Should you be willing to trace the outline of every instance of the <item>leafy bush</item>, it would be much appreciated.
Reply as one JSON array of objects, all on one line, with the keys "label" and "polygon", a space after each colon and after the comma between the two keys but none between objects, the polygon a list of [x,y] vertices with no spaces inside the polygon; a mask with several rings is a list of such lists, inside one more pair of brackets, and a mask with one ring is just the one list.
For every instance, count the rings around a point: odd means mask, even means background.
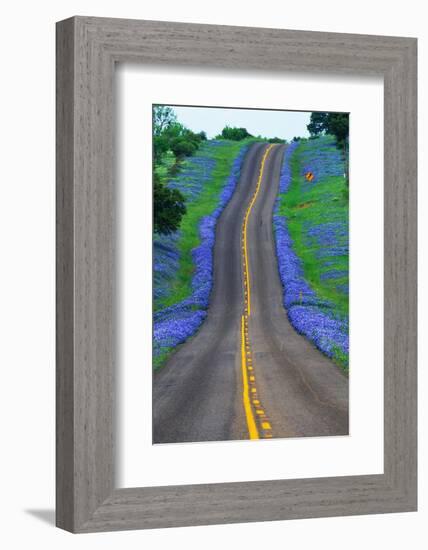
[{"label": "leafy bush", "polygon": [[178,121],[173,108],[166,106],[158,105],[153,107],[153,159],[154,211],[154,231],[158,234],[170,234],[179,228],[182,217],[186,210],[184,195],[178,190],[169,189],[166,184],[169,178],[177,174],[184,158],[193,155],[199,147],[201,142],[207,139],[205,132],[194,133]]},{"label": "leafy bush", "polygon": [[231,127],[226,126],[222,131],[221,135],[217,136],[217,138],[231,140],[236,141],[240,141],[250,137],[254,137],[244,128]]},{"label": "leafy bush", "polygon": [[201,142],[207,139],[206,133],[202,131],[198,133],[194,133],[178,121],[172,108],[165,106],[154,106],[153,111],[153,138],[154,158],[155,164],[161,163],[163,157],[168,151],[172,151],[178,161],[185,156],[190,156],[194,154],[198,148]]},{"label": "leafy bush", "polygon": [[314,137],[324,134],[328,134],[333,135],[336,139],[337,143],[341,149],[345,149],[349,134],[349,113],[312,112],[311,115],[310,122],[307,127],[308,130],[311,136]]},{"label": "leafy bush", "polygon": [[154,191],[154,219],[153,221],[155,233],[168,235],[176,230],[179,226],[182,218],[186,211],[185,202],[185,198],[179,190],[175,189],[170,189],[161,183],[158,176],[154,173],[154,179],[153,183]]},{"label": "leafy bush", "polygon": [[160,368],[174,348],[195,333],[206,317],[213,280],[213,253],[216,224],[219,217],[232,195],[238,180],[243,160],[248,147],[245,143],[233,143],[225,141],[208,140],[200,149],[196,155],[185,160],[183,169],[175,179],[168,182],[168,188],[180,190],[187,200],[187,211],[179,230],[171,235],[156,235],[154,242],[154,328],[153,350],[154,368]]},{"label": "leafy bush", "polygon": [[170,147],[176,158],[181,158],[186,156],[190,156],[194,154],[198,147],[198,142],[190,140],[186,140],[185,138],[179,137],[171,141]]}]

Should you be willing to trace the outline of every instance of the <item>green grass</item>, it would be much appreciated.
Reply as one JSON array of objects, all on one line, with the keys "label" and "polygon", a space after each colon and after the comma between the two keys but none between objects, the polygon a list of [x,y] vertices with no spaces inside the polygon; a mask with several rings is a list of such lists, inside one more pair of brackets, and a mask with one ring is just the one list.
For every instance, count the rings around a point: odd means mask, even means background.
[{"label": "green grass", "polygon": [[169,176],[169,172],[173,166],[176,162],[176,157],[170,150],[163,155],[160,163],[155,165],[154,170],[159,177],[161,182],[164,183],[168,180]]},{"label": "green grass", "polygon": [[343,177],[327,177],[312,186],[305,185],[305,180],[301,173],[301,162],[300,153],[306,149],[303,142],[295,151],[290,162],[292,174],[292,181],[288,192],[281,197],[279,213],[287,217],[289,232],[294,244],[294,250],[301,260],[305,278],[319,297],[333,303],[338,314],[344,317],[348,317],[348,294],[338,291],[336,287],[348,283],[348,275],[338,279],[321,279],[322,274],[332,270],[344,271],[348,272],[349,254],[341,256],[328,255],[321,260],[316,256],[320,248],[316,241],[307,237],[308,228],[327,222],[348,221],[348,210],[347,187]]},{"label": "green grass", "polygon": [[153,356],[152,360],[153,364],[153,368],[155,372],[158,370],[163,366],[167,359],[170,355],[175,349],[176,348],[169,347],[167,348],[163,348],[162,352],[159,355]]},{"label": "green grass", "polygon": [[[301,261],[304,277],[321,301],[320,308],[324,301],[331,305],[333,314],[342,319],[346,327],[349,317],[349,298],[347,289],[349,281],[349,254],[335,255],[334,246],[345,247],[348,241],[346,230],[349,218],[348,187],[344,176],[327,176],[313,184],[308,183],[302,173],[307,160],[303,154],[314,144],[302,141],[290,158],[291,183],[287,193],[280,196],[279,213],[286,217],[289,233],[293,243],[293,249]],[[339,223],[345,231],[341,236],[332,237],[330,246],[320,243],[318,239],[309,235],[310,229],[330,223]],[[348,373],[348,356],[336,345],[332,350],[333,354],[332,359]],[[331,272],[344,272],[341,278],[323,278],[323,274]],[[322,151],[330,138],[319,138],[317,151]]]},{"label": "green grass", "polygon": [[211,213],[217,206],[219,197],[226,179],[229,175],[234,160],[243,146],[254,140],[241,141],[225,141],[227,146],[216,148],[213,152],[213,157],[216,161],[216,165],[213,170],[211,180],[196,200],[186,205],[187,211],[181,222],[180,229],[180,239],[178,245],[180,256],[179,268],[175,280],[171,283],[171,287],[168,297],[156,306],[162,308],[174,304],[188,297],[191,293],[191,281],[194,268],[191,251],[200,244],[198,225],[201,218]]},{"label": "green grass", "polygon": [[343,352],[338,346],[334,346],[333,349],[333,361],[338,365],[347,373],[349,372],[349,357],[345,354]]}]

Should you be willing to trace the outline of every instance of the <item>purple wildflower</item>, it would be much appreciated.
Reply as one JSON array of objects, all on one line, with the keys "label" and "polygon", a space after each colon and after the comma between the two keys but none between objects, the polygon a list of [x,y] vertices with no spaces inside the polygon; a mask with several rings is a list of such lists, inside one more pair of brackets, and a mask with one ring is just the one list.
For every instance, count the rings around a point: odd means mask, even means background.
[{"label": "purple wildflower", "polygon": [[[289,234],[286,217],[279,214],[280,197],[289,190],[292,178],[290,160],[300,142],[293,142],[286,150],[280,177],[279,193],[274,209],[273,222],[279,273],[283,289],[283,303],[290,321],[296,330],[314,343],[317,348],[329,357],[335,357],[337,350],[346,357],[349,352],[348,320],[336,315],[334,304],[320,299],[305,279],[301,260],[294,251],[293,242]],[[303,180],[303,192],[326,177],[343,175],[343,162],[333,140],[327,137],[321,140],[306,141],[306,150],[301,153],[302,165],[301,176],[310,171],[316,176],[311,183]],[[326,258],[324,266],[332,265],[331,256],[348,255],[348,226],[341,220],[333,221],[305,228],[305,240],[308,247],[317,244],[320,248],[317,254],[319,259]],[[347,271],[331,270],[321,275],[322,279],[338,279],[349,276]],[[348,284],[340,284],[335,288],[340,292],[348,294]]]},{"label": "purple wildflower", "polygon": [[[216,225],[219,217],[232,196],[238,181],[243,160],[249,146],[243,146],[234,161],[231,171],[220,194],[218,205],[211,214],[202,218],[199,223],[200,244],[192,250],[192,257],[195,268],[191,283],[192,294],[180,302],[158,310],[154,313],[153,352],[155,357],[161,354],[164,349],[174,347],[184,342],[196,332],[206,317],[213,280],[213,254]],[[164,240],[169,242],[169,247],[161,238],[155,237],[155,260],[154,265],[155,299],[166,296],[169,284],[178,269],[178,251],[176,256],[179,231],[173,236],[169,236]],[[188,166],[169,186],[174,186],[180,189],[187,197],[188,201],[194,201],[210,179],[216,162],[211,158],[199,157],[191,157],[188,161]],[[209,147],[228,146],[222,141],[210,141],[202,148],[199,154],[209,156]],[[167,277],[162,278],[165,271]],[[162,267],[165,262],[168,267]],[[158,283],[161,290],[157,289]]]}]

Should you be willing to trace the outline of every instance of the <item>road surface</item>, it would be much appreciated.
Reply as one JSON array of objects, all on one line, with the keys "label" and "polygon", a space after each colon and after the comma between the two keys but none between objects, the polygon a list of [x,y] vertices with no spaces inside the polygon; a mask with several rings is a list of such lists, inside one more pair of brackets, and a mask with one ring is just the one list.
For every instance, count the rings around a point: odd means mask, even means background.
[{"label": "road surface", "polygon": [[214,253],[214,283],[207,317],[199,331],[176,351],[153,379],[153,443],[189,442],[288,437],[344,435],[348,433],[348,379],[336,365],[292,328],[282,304],[282,289],[278,272],[272,224],[272,212],[278,189],[280,172],[285,145],[254,144],[247,153],[235,193],[218,220]]}]

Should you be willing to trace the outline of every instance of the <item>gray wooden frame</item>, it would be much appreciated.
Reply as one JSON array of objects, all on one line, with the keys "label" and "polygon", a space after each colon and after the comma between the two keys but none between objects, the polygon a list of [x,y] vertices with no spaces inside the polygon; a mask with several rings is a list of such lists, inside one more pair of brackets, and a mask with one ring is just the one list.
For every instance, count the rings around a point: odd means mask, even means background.
[{"label": "gray wooden frame", "polygon": [[[73,532],[84,532],[272,520],[407,511],[416,510],[417,487],[416,354],[416,39],[132,20],[76,17],[57,23],[57,526]],[[113,96],[115,62],[128,62],[265,71],[334,72],[341,74],[381,75],[384,79],[385,272],[384,353],[384,474],[375,475],[146,488],[116,489],[114,485],[115,429],[114,412],[115,317],[114,304],[115,274],[115,218]]]}]

